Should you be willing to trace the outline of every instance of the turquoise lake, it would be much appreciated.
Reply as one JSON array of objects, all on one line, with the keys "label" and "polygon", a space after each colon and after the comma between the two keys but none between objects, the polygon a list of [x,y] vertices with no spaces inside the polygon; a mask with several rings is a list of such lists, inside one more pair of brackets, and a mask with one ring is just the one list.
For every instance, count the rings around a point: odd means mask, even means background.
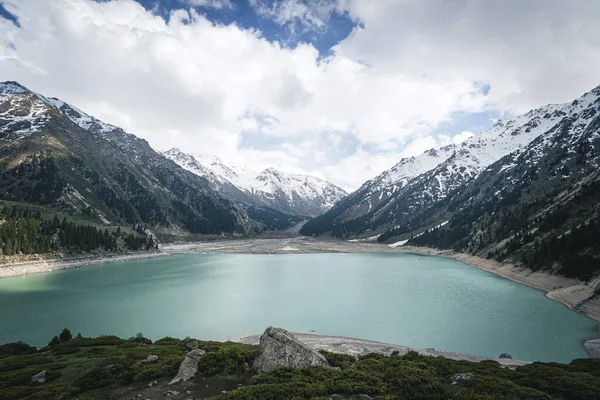
[{"label": "turquoise lake", "polygon": [[167,257],[110,264],[0,280],[0,343],[19,340],[36,345],[44,345],[65,326],[88,337],[108,334],[129,337],[141,332],[152,340],[166,336],[226,340],[262,332],[268,325],[279,326],[292,331],[356,337],[409,346],[495,357],[504,352],[511,354],[515,359],[565,362],[587,356],[581,341],[594,337],[597,323],[545,297],[543,292],[513,282],[451,259],[405,254],[293,254],[289,255],[183,254]]}]

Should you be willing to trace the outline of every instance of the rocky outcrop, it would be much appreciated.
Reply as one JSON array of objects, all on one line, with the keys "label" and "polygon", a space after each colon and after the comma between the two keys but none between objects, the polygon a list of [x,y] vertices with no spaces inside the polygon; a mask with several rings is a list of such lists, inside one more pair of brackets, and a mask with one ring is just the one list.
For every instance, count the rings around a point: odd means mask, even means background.
[{"label": "rocky outcrop", "polygon": [[584,345],[590,355],[594,358],[600,358],[600,339],[592,339],[594,340],[589,340],[584,343]]},{"label": "rocky outcrop", "polygon": [[256,371],[260,373],[272,371],[283,366],[290,366],[296,368],[302,368],[319,365],[328,367],[329,365],[324,356],[301,342],[292,334],[281,328],[268,327],[260,338],[258,354],[254,362],[253,366]]},{"label": "rocky outcrop", "polygon": [[512,356],[509,354],[507,353],[503,353],[499,355],[499,358],[502,359],[512,359]]},{"label": "rocky outcrop", "polygon": [[186,342],[186,347],[191,350],[199,349],[198,348],[199,345],[197,341],[191,341],[187,343]]},{"label": "rocky outcrop", "polygon": [[195,376],[198,370],[198,363],[202,357],[206,353],[202,350],[198,349],[195,349],[188,352],[185,359],[180,365],[178,373],[171,381],[169,384],[170,385],[180,382],[184,382]]},{"label": "rocky outcrop", "polygon": [[452,385],[454,385],[458,383],[458,382],[470,380],[474,378],[474,375],[471,373],[458,373],[452,376]]},{"label": "rocky outcrop", "polygon": [[37,383],[41,384],[45,382],[46,380],[46,370],[44,370],[39,373],[32,376],[31,379],[30,383]]},{"label": "rocky outcrop", "polygon": [[150,364],[155,363],[158,359],[159,357],[155,355],[149,355],[147,358],[138,362],[136,362],[136,365],[146,364]]}]

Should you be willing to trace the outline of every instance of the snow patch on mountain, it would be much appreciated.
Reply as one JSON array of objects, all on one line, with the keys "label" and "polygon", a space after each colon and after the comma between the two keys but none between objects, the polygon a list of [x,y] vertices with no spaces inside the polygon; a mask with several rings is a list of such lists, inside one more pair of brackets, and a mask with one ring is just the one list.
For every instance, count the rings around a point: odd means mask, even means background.
[{"label": "snow patch on mountain", "polygon": [[292,212],[299,215],[316,215],[329,209],[339,200],[348,194],[340,188],[325,180],[313,176],[297,174],[286,173],[273,168],[268,168],[261,172],[251,170],[222,160],[215,156],[186,154],[175,148],[162,153],[167,157],[189,171],[205,178],[217,185],[227,182],[251,195],[263,204],[287,212]]}]

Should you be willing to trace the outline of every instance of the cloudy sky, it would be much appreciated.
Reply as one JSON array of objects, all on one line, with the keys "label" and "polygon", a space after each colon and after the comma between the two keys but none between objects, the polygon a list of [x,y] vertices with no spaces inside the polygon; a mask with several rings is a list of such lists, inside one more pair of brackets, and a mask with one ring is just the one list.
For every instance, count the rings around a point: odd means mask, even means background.
[{"label": "cloudy sky", "polygon": [[600,0],[247,0],[0,0],[0,80],[15,80],[37,92],[62,99],[107,122],[147,139],[158,150],[178,147],[185,151],[210,154],[257,169],[273,166],[291,172],[305,172],[326,178],[346,189],[353,189],[406,156],[416,155],[432,147],[460,141],[491,126],[493,121],[551,102],[568,102],[600,83]]}]

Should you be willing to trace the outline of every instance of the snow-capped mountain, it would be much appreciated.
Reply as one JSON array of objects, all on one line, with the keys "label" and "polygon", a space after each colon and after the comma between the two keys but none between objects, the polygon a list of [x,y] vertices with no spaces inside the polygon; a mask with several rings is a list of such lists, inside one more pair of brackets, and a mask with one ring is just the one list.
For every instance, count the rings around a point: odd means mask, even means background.
[{"label": "snow-capped mountain", "polygon": [[217,189],[206,179],[188,171],[152,149],[146,141],[102,121],[61,100],[36,93],[15,82],[0,83],[0,188],[0,199],[43,205],[100,224],[143,224],[165,237],[184,236],[195,234],[249,233],[288,228],[300,222],[301,218],[284,214],[255,201],[253,197],[231,185],[229,190],[239,196],[240,202],[233,202],[226,198],[228,193],[224,188]]},{"label": "snow-capped mountain", "polygon": [[[547,129],[521,150],[513,152],[492,164],[444,201],[436,203],[398,228],[383,233],[379,239],[388,243],[406,240],[408,244],[452,249],[502,261],[506,260],[537,270],[541,269],[584,280],[589,280],[600,273],[600,202],[600,91],[599,86],[572,103],[552,107],[552,112],[562,116],[555,124],[547,124]],[[590,295],[600,295],[599,280]],[[441,220],[448,221],[443,227],[433,228]],[[575,307],[586,307],[582,301]]]},{"label": "snow-capped mountain", "polygon": [[373,229],[376,233],[399,226],[444,199],[483,172],[488,166],[510,154],[519,154],[536,138],[549,132],[559,123],[565,119],[587,113],[593,113],[597,100],[596,89],[571,103],[549,105],[536,109],[507,121],[499,121],[488,130],[477,136],[472,137],[459,145],[451,145],[435,150],[430,150],[419,156],[401,160],[396,166],[367,182],[359,189],[327,213],[307,223],[302,232],[306,234],[321,234],[329,231],[338,236],[354,235]]},{"label": "snow-capped mountain", "polygon": [[[253,198],[255,202],[293,215],[316,216],[328,210],[339,200],[348,194],[345,191],[329,182],[313,176],[287,173],[272,168],[268,168],[261,172],[254,171],[225,162],[214,156],[189,155],[175,148],[163,153],[163,154],[187,170],[205,178],[220,192],[227,191],[230,198],[238,199],[240,192]],[[232,191],[230,187],[235,187],[237,192]]]}]

